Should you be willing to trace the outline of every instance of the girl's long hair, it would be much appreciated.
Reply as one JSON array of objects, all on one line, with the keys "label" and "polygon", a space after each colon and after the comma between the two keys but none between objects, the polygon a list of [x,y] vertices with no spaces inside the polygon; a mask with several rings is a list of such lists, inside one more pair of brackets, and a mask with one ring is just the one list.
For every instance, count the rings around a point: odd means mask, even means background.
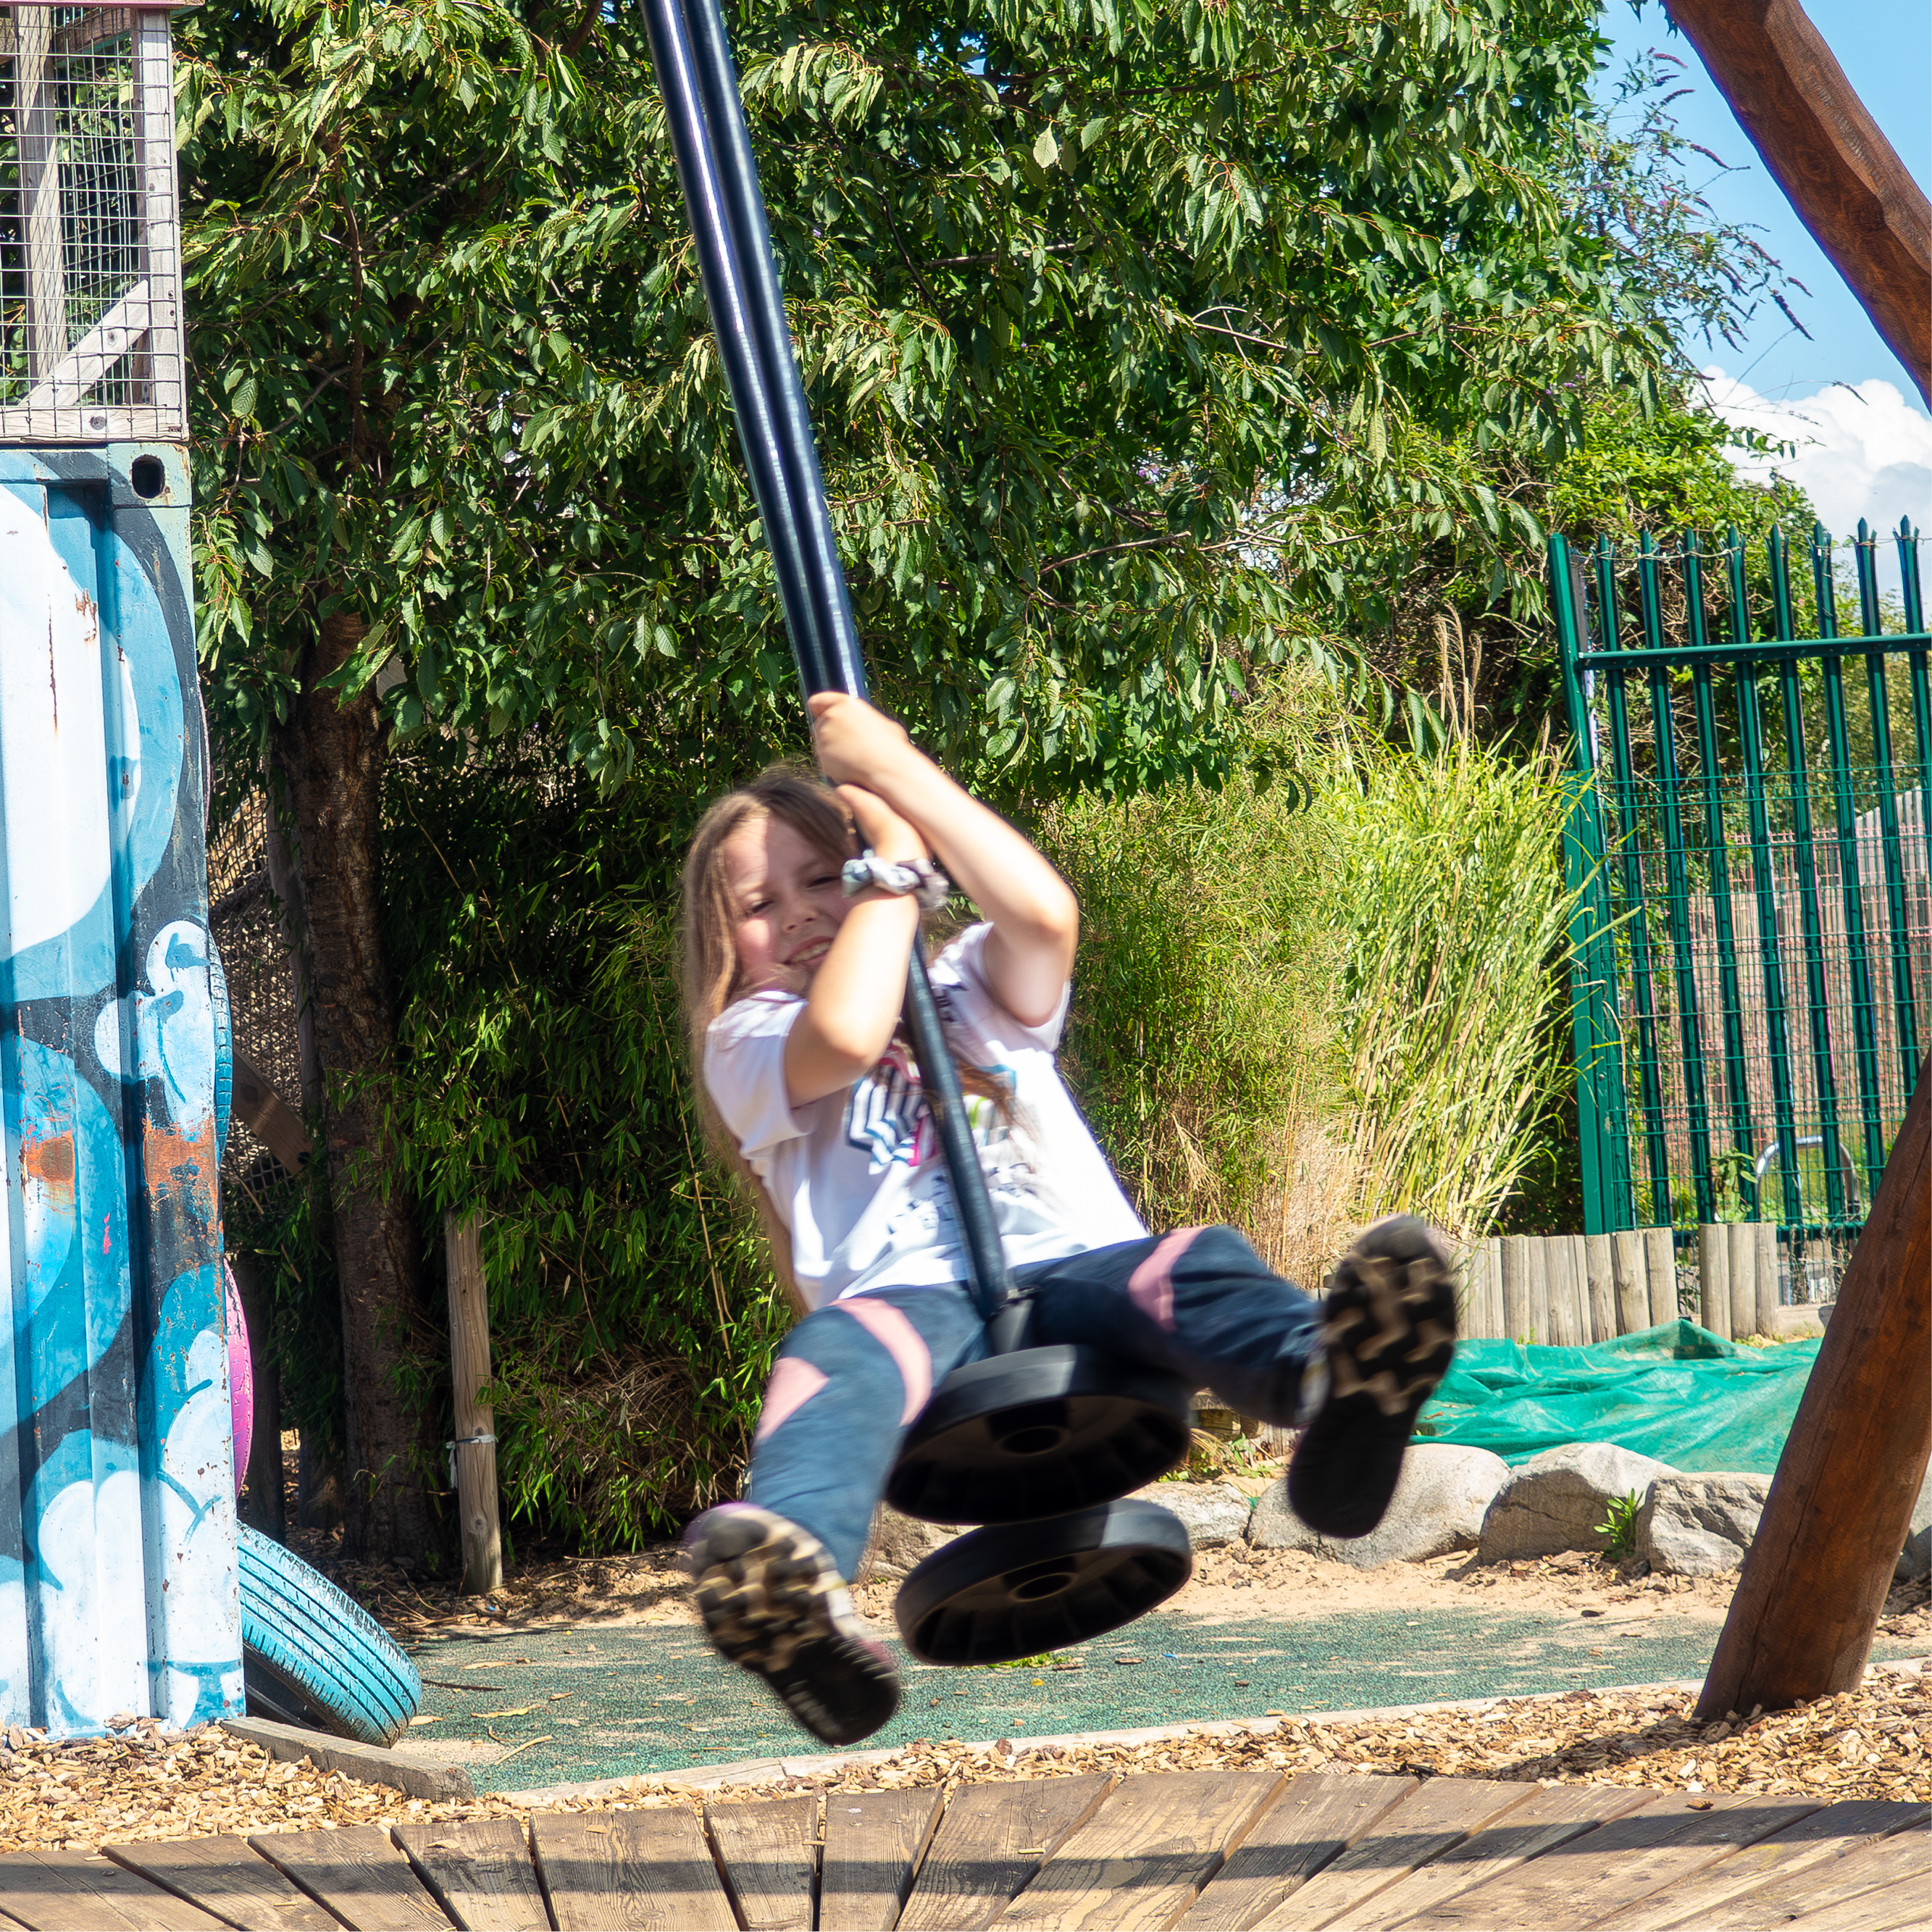
[{"label": "girl's long hair", "polygon": [[[762,818],[780,819],[836,866],[854,853],[852,824],[835,794],[809,770],[779,763],[713,802],[697,826],[685,863],[682,880],[682,996],[693,1086],[705,1139],[726,1166],[748,1185],[765,1233],[773,1268],[798,1312],[807,1312],[790,1270],[790,1233],[718,1112],[704,1078],[704,1051],[710,1026],[742,992],[735,937],[739,913],[726,876],[722,849],[740,828]],[[1005,1084],[954,1053],[964,1090],[992,1102],[1010,1124],[1012,1096]],[[898,1036],[912,1058],[902,1024]]]}]

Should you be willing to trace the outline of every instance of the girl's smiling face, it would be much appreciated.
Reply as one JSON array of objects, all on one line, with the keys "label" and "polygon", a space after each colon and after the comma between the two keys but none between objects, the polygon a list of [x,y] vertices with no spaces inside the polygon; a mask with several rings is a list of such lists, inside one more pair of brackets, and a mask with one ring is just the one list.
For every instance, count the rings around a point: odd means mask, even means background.
[{"label": "girl's smiling face", "polygon": [[736,911],[734,937],[739,970],[738,992],[749,992],[774,987],[796,994],[804,993],[850,908],[841,883],[841,861],[821,851],[786,820],[764,812],[746,820],[718,848],[728,890]]}]

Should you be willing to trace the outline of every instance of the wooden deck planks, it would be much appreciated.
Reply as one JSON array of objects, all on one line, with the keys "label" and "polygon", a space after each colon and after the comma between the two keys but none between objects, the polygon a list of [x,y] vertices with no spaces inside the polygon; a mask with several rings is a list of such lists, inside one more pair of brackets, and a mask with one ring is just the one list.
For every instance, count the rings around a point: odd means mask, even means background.
[{"label": "wooden deck planks", "polygon": [[[1923,1828],[1929,1814],[1925,1805],[1878,1801],[1846,1801],[1811,1813],[1772,1836],[1735,1852],[1696,1878],[1620,1910],[1614,1920],[1618,1932],[1667,1932],[1672,1928],[1748,1928],[1766,1923],[1762,1899],[1769,1886],[1788,1885],[1800,1876],[1900,1831]],[[1790,1895],[1802,1896],[1802,1886]]]},{"label": "wooden deck planks", "polygon": [[941,1814],[944,1797],[941,1790],[928,1789],[856,1793],[827,1792],[825,1801],[818,1918],[819,1932],[892,1932],[922,1856]]},{"label": "wooden deck planks", "polygon": [[1430,1911],[1448,1898],[1490,1882],[1640,1806],[1647,1795],[1642,1790],[1574,1786],[1535,1789],[1528,1800],[1409,1874],[1324,1923],[1324,1932],[1381,1932]]},{"label": "wooden deck planks", "polygon": [[238,1835],[226,1835],[182,1841],[148,1841],[102,1847],[104,1855],[166,1891],[184,1898],[244,1932],[338,1932],[338,1922]]},{"label": "wooden deck planks", "polygon": [[[1922,1826],[1849,1851],[1838,1859],[1778,1879],[1713,1910],[1697,1922],[1699,1928],[1749,1928],[1749,1932],[1793,1924],[1808,1927],[1862,1902],[1876,1921],[1892,1903],[1888,1895],[1903,1888],[1919,1907],[1922,1918],[1932,1921],[1932,1904],[1928,1904],[1928,1874],[1932,1874],[1932,1840]],[[1844,1922],[1856,1923],[1856,1912]]]},{"label": "wooden deck planks", "polygon": [[1166,1928],[1184,1912],[1262,1811],[1285,1790],[1285,1779],[1266,1772],[1208,1772],[1130,1776],[1046,1863],[994,1924],[1003,1932],[1136,1932],[1138,1928]]},{"label": "wooden deck planks", "polygon": [[816,1796],[706,1806],[704,1818],[721,1874],[745,1932],[812,1932],[817,1886],[819,1798]]},{"label": "wooden deck planks", "polygon": [[1652,1796],[1633,1811],[1481,1886],[1450,1898],[1410,1922],[1412,1926],[1484,1932],[1548,1932],[1592,1925],[1665,1887],[1687,1881],[1739,1848],[1772,1834],[1817,1808],[1810,1802],[1745,1796],[1708,1797],[1670,1792]]},{"label": "wooden deck planks", "polygon": [[219,1932],[224,1922],[106,1858],[76,1852],[21,1850],[0,1854],[0,1922],[13,1921],[36,1932]]},{"label": "wooden deck planks", "polygon": [[974,1932],[991,1924],[1058,1847],[1088,1819],[1109,1793],[1115,1780],[1105,1773],[1090,1773],[1070,1778],[964,1786],[950,1796],[898,1922],[898,1932]]},{"label": "wooden deck planks", "polygon": [[1538,1787],[1444,1777],[1431,1778],[1388,1811],[1346,1852],[1252,1924],[1249,1932],[1300,1932],[1300,1928],[1319,1927],[1360,1906],[1468,1836],[1526,1802]]},{"label": "wooden deck planks", "polygon": [[1183,1932],[1244,1932],[1347,1850],[1389,1810],[1419,1789],[1414,1778],[1308,1773],[1291,1779],[1284,1792],[1258,1820],[1178,1923]]},{"label": "wooden deck planks", "polygon": [[534,1814],[531,1832],[542,1883],[558,1932],[736,1932],[736,1922],[697,1818],[680,1807],[613,1813]]},{"label": "wooden deck planks", "polygon": [[402,1825],[394,1834],[422,1880],[457,1924],[468,1932],[550,1932],[550,1919],[532,1862],[526,1826],[517,1820],[502,1818],[440,1825]]},{"label": "wooden deck planks", "polygon": [[406,1856],[381,1827],[362,1826],[300,1833],[266,1834],[250,1838],[248,1844],[356,1932],[422,1932],[422,1928],[448,1932],[450,1920],[417,1880]]}]

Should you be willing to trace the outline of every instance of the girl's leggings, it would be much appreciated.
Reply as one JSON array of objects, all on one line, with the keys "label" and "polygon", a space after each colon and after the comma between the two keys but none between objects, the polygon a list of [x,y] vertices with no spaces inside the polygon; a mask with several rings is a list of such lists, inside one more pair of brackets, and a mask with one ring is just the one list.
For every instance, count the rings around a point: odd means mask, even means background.
[{"label": "girl's leggings", "polygon": [[[842,1577],[852,1578],[864,1552],[873,1514],[907,1428],[950,1372],[988,1353],[985,1325],[964,1285],[878,1288],[814,1310],[789,1335],[774,1366],[754,1442],[746,1498],[809,1529],[832,1553]],[[1294,1420],[1304,1364],[1319,1350],[1319,1304],[1268,1268],[1236,1229],[1210,1226],[1106,1247],[1016,1271],[1034,1294],[1037,1344],[1090,1344],[1213,1389],[1238,1412],[1282,1424]]]}]

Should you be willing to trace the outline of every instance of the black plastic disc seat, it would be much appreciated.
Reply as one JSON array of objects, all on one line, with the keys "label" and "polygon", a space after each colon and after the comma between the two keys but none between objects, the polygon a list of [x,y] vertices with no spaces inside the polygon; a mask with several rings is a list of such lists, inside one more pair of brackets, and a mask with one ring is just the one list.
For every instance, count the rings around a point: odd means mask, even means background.
[{"label": "black plastic disc seat", "polygon": [[911,1427],[885,1487],[885,1500],[905,1515],[940,1523],[997,1524],[1054,1516],[1118,1499],[1172,1468],[1186,1456],[1192,1424],[1191,1390],[1183,1380],[1089,1346],[1054,1344],[993,1356],[956,1370],[941,1384]]},{"label": "black plastic disc seat", "polygon": [[1192,1567],[1186,1528],[1171,1511],[1132,1498],[1044,1521],[983,1527],[957,1538],[916,1565],[899,1587],[896,1612],[902,1636],[914,1656],[927,1664],[950,1666],[1006,1663],[1090,1640],[1124,1625],[1166,1600],[1186,1582]]}]

